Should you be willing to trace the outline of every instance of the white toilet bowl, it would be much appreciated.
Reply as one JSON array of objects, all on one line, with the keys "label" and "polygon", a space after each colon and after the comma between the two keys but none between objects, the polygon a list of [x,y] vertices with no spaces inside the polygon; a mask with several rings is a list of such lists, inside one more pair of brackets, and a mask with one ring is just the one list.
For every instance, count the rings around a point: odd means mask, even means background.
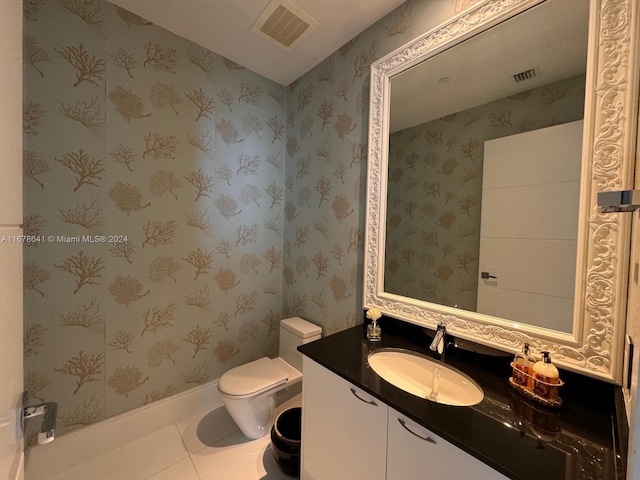
[{"label": "white toilet bowl", "polygon": [[247,438],[256,439],[268,434],[274,421],[275,395],[278,391],[296,384],[302,380],[302,356],[297,350],[297,346],[321,338],[321,328],[298,317],[281,320],[280,327],[280,357],[273,359],[265,357],[231,369],[222,375],[218,384],[220,396],[230,415]]}]

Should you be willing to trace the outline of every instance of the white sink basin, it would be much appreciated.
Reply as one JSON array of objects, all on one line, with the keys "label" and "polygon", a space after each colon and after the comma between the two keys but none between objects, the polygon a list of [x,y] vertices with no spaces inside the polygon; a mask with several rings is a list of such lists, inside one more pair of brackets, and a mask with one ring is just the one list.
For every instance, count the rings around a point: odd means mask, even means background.
[{"label": "white sink basin", "polygon": [[419,353],[400,349],[381,349],[368,354],[368,363],[375,372],[386,381],[403,390],[418,397],[446,405],[463,406],[471,406],[480,402],[484,397],[484,393],[480,386],[465,374]]}]

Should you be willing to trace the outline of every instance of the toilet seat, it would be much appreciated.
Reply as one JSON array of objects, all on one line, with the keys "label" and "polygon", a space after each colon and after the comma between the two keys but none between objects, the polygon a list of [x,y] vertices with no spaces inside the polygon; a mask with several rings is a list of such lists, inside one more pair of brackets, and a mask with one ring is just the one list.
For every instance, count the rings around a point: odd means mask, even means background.
[{"label": "toilet seat", "polygon": [[221,393],[237,398],[252,396],[263,392],[286,383],[289,378],[289,373],[284,369],[275,361],[267,357],[264,357],[259,359],[233,368],[222,375],[219,381],[218,387]]}]

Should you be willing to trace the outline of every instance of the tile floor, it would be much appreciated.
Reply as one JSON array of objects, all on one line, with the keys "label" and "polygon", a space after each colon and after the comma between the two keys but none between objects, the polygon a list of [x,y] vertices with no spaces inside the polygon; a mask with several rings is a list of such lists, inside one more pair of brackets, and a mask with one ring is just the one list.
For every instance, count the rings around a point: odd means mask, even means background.
[{"label": "tile floor", "polygon": [[[208,412],[202,412],[177,423],[160,429],[151,434],[90,459],[50,478],[50,480],[272,480],[290,480],[293,478],[281,473],[270,450],[270,440],[268,435],[258,440],[247,440],[222,407]],[[301,393],[278,407],[277,411],[301,404]]]}]

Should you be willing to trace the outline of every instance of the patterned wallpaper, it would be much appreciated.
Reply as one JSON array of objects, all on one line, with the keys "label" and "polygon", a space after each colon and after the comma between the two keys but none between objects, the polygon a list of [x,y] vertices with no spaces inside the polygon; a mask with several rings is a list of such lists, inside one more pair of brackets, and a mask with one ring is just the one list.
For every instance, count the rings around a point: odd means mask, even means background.
[{"label": "patterned wallpaper", "polygon": [[372,62],[472,5],[474,0],[410,0],[346,44],[288,87],[283,87],[102,0],[24,0],[24,124],[25,230],[45,241],[25,248],[25,384],[36,398],[59,402],[58,433],[69,431],[216,378],[231,367],[276,351],[279,319],[295,314],[321,325],[328,334],[362,321],[362,271],[368,113],[369,66]]},{"label": "patterned wallpaper", "polygon": [[106,2],[61,0],[45,2],[25,1],[25,116],[24,120],[25,230],[41,241],[25,247],[25,384],[37,399],[55,400],[59,405],[58,432],[64,432],[125,411],[216,378],[233,366],[277,351],[277,322],[281,318],[286,101],[285,88]]},{"label": "patterned wallpaper", "polygon": [[460,112],[394,133],[389,140],[390,157],[387,222],[387,242],[385,252],[385,291],[470,310],[476,311],[480,239],[480,219],[482,188],[483,144],[488,140],[568,122],[583,118],[585,76],[581,75]]},{"label": "patterned wallpaper", "polygon": [[435,2],[427,0],[417,1],[410,0],[346,44],[288,87],[285,198],[285,232],[283,277],[284,283],[283,312],[302,316],[322,326],[325,333],[332,333],[346,328],[362,321],[362,286],[367,156],[369,86],[369,70],[371,63],[402,45],[419,34],[436,26],[475,2],[450,0]]}]

